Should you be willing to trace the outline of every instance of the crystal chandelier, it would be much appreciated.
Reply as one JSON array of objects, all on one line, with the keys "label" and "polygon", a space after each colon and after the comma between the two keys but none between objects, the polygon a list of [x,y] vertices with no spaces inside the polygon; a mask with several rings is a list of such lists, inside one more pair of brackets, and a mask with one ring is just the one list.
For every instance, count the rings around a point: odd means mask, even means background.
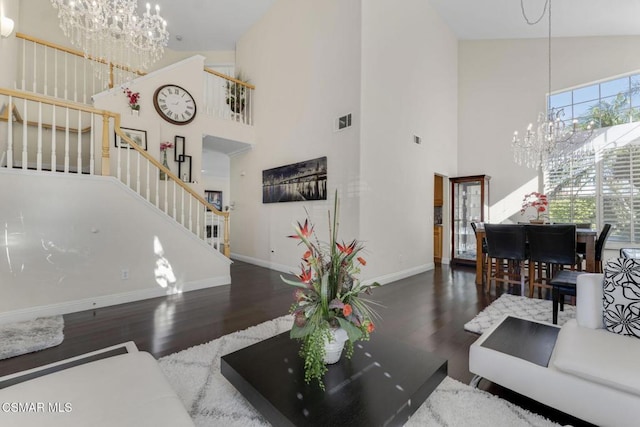
[{"label": "crystal chandelier", "polygon": [[[590,153],[592,149],[590,142],[593,131],[594,121],[589,122],[581,130],[575,118],[568,127],[563,119],[564,109],[550,108],[547,113],[539,112],[536,127],[531,122],[522,138],[516,130],[513,135],[512,144],[514,155],[514,159],[517,164],[532,168],[539,168],[543,166],[550,168],[557,164],[569,161]],[[524,9],[523,0],[521,0],[521,11],[528,25],[534,25],[541,21],[548,7],[548,94],[551,95],[551,0],[546,0],[542,14],[538,19],[532,22],[527,17]]]},{"label": "crystal chandelier", "polygon": [[[165,20],[159,15],[159,6],[155,6],[155,14],[152,14],[150,4],[146,3],[146,11],[141,18],[136,15],[137,0],[51,0],[53,5],[57,9],[61,27],[65,35],[70,38],[72,44],[83,50],[85,57],[119,70],[121,77],[125,76],[127,71],[133,72],[145,69],[162,57],[169,38]],[[109,81],[111,87],[117,82]],[[97,73],[100,67],[96,67]]]}]

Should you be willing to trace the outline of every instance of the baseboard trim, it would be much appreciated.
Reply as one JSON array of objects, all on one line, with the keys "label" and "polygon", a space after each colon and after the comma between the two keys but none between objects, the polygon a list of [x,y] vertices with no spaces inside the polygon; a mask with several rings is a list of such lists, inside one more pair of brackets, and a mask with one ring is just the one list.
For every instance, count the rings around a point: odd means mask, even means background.
[{"label": "baseboard trim", "polygon": [[235,253],[231,253],[231,259],[233,259],[273,270],[289,274],[296,271],[298,269],[295,267],[288,266],[281,264],[275,263]]},{"label": "baseboard trim", "polygon": [[365,284],[369,284],[375,282],[377,282],[383,285],[393,282],[425,272],[431,270],[435,268],[435,264],[432,262],[418,266],[408,269],[376,277],[377,278],[363,280],[362,282]]},{"label": "baseboard trim", "polygon": [[[431,270],[435,268],[435,264],[432,262],[421,265],[408,269],[384,275],[374,278],[361,281],[366,284],[377,282],[383,285]],[[259,259],[243,255],[232,253],[231,258],[251,264],[277,271],[285,273],[291,273],[296,271],[296,268]]]},{"label": "baseboard trim", "polygon": [[83,311],[121,304],[155,298],[162,297],[176,293],[182,293],[207,288],[225,285],[229,285],[231,281],[230,275],[188,282],[182,285],[177,291],[169,292],[165,289],[160,287],[98,297],[41,306],[33,307],[0,313],[0,324],[24,321],[40,317],[59,315]]}]

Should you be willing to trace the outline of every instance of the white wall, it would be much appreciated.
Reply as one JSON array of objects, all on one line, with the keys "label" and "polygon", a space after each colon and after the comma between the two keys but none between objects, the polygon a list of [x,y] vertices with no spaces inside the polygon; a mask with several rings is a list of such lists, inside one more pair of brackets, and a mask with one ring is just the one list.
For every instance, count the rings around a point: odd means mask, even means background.
[{"label": "white wall", "polygon": [[[13,34],[8,38],[0,37],[0,58],[3,58],[0,62],[8,65],[4,66],[0,64],[0,87],[8,88],[12,88],[16,77],[16,68],[13,61],[5,60],[8,58],[13,58],[17,57],[17,44],[15,36],[15,32],[19,27],[20,5],[18,0],[0,0],[0,16],[4,16],[13,19],[15,25]],[[0,152],[0,166],[6,162],[6,158],[3,158],[7,148],[7,137],[6,139],[7,126],[7,122],[0,122]],[[0,104],[0,111],[3,107],[2,102]]]},{"label": "white wall", "polygon": [[[192,180],[197,183],[190,185],[203,196],[203,189],[201,184],[202,156],[202,143],[203,131],[207,126],[208,119],[203,112],[204,107],[203,90],[203,57],[195,56],[158,71],[153,72],[132,81],[128,86],[132,91],[141,93],[139,116],[133,116],[128,106],[127,99],[121,88],[115,88],[94,96],[94,107],[120,113],[122,127],[147,131],[147,152],[157,159],[161,160],[160,143],[165,142],[174,142],[176,136],[185,136],[185,154],[192,156]],[[165,84],[175,84],[187,90],[194,98],[197,108],[196,118],[190,123],[186,125],[174,125],[160,118],[153,104],[153,96],[156,90]],[[178,172],[178,164],[174,160],[175,146],[167,152],[169,167],[176,176]],[[111,167],[112,176],[115,173],[115,157],[120,149],[116,148],[112,140],[110,145]],[[110,132],[110,138],[113,138],[113,132]]]},{"label": "white wall", "polygon": [[[13,58],[17,57],[17,44],[15,36],[15,32],[19,29],[20,5],[19,0],[0,0],[0,16],[5,16],[12,19],[14,22],[14,31],[9,38],[0,37],[0,58],[5,59],[1,62],[7,62],[11,63],[11,61],[6,61],[7,58]],[[15,77],[16,71],[15,67],[8,67],[0,66],[0,87],[12,88]]]},{"label": "white wall", "polygon": [[[345,240],[357,237],[359,216],[360,64],[360,2],[296,0],[278,0],[265,15],[237,44],[237,64],[257,88],[255,102],[256,146],[250,151],[231,158],[231,192],[236,203],[231,224],[234,256],[287,271],[299,264],[301,253],[295,242],[285,237],[293,233],[292,222],[304,219],[306,206],[314,221],[320,238],[328,240],[326,215],[332,204],[332,200],[324,201],[262,204],[262,170],[323,156],[328,158],[328,189],[331,199],[335,188],[340,192],[342,207],[340,236]],[[336,118],[349,112],[353,114],[354,127],[335,133],[332,126]]]},{"label": "white wall", "polygon": [[[451,176],[456,174],[457,136],[457,40],[428,2],[416,0],[403,1],[401,7],[392,1],[362,1],[362,124],[361,147],[361,238],[366,241],[370,259],[366,273],[367,277],[396,276],[424,270],[433,266],[433,173]],[[414,134],[423,137],[422,145],[417,145],[411,140]]]},{"label": "white wall", "polygon": [[[536,120],[537,114],[545,109],[545,95],[548,90],[547,61],[547,39],[522,40],[461,41],[459,49],[459,119],[458,123],[459,141],[458,163],[460,175],[487,174],[492,177],[490,185],[491,222],[501,221],[518,212],[524,194],[538,189],[537,171],[516,165],[513,160],[511,141],[514,130],[524,132],[528,123]],[[584,84],[618,75],[640,70],[640,57],[637,53],[640,42],[640,37],[591,37],[587,38],[560,38],[552,40],[552,91]]]},{"label": "white wall", "polygon": [[[0,240],[0,293],[0,322],[50,314],[70,312],[187,290],[230,283],[229,260],[189,233],[167,216],[113,178],[0,170],[0,221],[4,226],[8,239]],[[122,279],[122,270],[127,270],[128,278]]]}]

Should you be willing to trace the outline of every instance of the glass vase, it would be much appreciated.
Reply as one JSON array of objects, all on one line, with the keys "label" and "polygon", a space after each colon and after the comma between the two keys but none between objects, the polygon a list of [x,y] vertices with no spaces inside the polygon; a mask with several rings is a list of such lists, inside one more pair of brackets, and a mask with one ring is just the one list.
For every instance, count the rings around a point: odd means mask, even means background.
[{"label": "glass vase", "polygon": [[[162,165],[168,169],[169,169],[169,166],[167,160],[167,156],[166,149],[163,153]],[[160,170],[159,175],[159,179],[162,180],[167,180],[167,174],[162,170]]]}]

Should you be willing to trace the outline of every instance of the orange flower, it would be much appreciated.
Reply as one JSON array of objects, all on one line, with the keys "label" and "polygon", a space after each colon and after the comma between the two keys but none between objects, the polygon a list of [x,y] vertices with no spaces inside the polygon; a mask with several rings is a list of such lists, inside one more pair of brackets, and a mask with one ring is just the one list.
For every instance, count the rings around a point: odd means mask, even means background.
[{"label": "orange flower", "polygon": [[343,312],[344,316],[349,316],[352,312],[352,308],[350,304],[345,304],[343,308]]},{"label": "orange flower", "polygon": [[307,250],[303,255],[303,259],[306,260],[308,260],[311,256],[312,254],[310,250]]},{"label": "orange flower", "polygon": [[356,245],[356,240],[353,240],[350,244],[346,245],[343,241],[342,246],[341,244],[336,242],[336,244],[341,253],[348,255],[352,254],[355,249]]},{"label": "orange flower", "polygon": [[357,257],[357,260],[364,266],[366,266],[366,261],[365,259],[361,257]]},{"label": "orange flower", "polygon": [[367,325],[367,332],[370,333],[374,331],[375,330],[375,326],[373,322],[369,322]]},{"label": "orange flower", "polygon": [[293,238],[300,239],[302,235],[303,237],[308,238],[313,232],[313,226],[309,227],[309,225],[308,220],[305,220],[304,225],[300,224],[300,222],[298,222],[298,226],[296,228],[297,235],[292,235],[288,236],[289,238]]},{"label": "orange flower", "polygon": [[303,267],[302,268],[302,272],[301,274],[297,276],[303,283],[310,283],[312,278],[312,273],[311,269],[307,270]]}]

